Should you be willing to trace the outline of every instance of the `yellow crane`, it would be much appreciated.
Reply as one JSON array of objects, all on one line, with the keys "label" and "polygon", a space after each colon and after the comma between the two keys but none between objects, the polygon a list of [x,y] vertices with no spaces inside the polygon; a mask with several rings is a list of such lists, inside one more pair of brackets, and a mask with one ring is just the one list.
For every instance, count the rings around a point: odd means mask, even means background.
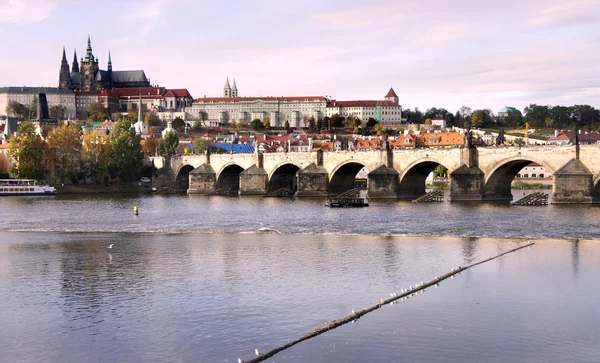
[{"label": "yellow crane", "polygon": [[525,123],[525,124],[514,129],[506,131],[507,134],[519,134],[523,133],[524,134],[524,138],[525,144],[526,146],[528,143],[528,136],[530,125],[527,123]]}]

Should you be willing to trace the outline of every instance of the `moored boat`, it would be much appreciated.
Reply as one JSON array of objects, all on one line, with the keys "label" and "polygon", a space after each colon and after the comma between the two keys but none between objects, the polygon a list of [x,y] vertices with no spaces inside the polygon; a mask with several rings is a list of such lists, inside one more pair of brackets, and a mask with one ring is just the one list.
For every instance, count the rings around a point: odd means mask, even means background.
[{"label": "moored boat", "polygon": [[0,179],[0,196],[14,196],[37,195],[56,195],[56,188],[46,185],[38,185],[36,180],[32,179]]}]

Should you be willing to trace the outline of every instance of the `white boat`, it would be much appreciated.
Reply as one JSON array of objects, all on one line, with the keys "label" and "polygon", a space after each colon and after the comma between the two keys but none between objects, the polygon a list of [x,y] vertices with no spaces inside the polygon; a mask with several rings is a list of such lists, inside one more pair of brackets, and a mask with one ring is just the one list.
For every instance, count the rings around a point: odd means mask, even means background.
[{"label": "white boat", "polygon": [[37,195],[56,195],[56,188],[46,185],[38,185],[36,180],[32,179],[0,179],[0,196],[14,196]]}]

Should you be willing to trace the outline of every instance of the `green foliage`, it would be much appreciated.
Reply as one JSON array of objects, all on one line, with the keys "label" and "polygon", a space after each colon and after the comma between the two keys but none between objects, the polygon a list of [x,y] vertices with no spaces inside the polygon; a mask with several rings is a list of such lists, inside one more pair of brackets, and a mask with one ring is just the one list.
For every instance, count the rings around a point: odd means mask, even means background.
[{"label": "green foliage", "polygon": [[177,154],[177,150],[179,145],[179,137],[176,131],[170,131],[172,132],[167,132],[160,142],[158,148],[159,155],[169,157]]},{"label": "green foliage", "polygon": [[115,129],[111,132],[110,137],[111,151],[109,161],[109,169],[123,181],[133,181],[135,178],[135,173],[140,166],[143,158],[143,152],[140,143],[141,139],[131,127],[131,122],[127,120],[122,120],[115,125]]},{"label": "green foliage", "polygon": [[429,118],[427,118],[424,122],[425,125],[430,125],[432,124],[432,120]]},{"label": "green foliage", "polygon": [[103,105],[97,102],[93,102],[95,103],[91,103],[88,107],[88,120],[94,122],[102,122],[107,119],[109,118],[108,112],[107,111],[103,106]]},{"label": "green foliage", "polygon": [[107,170],[111,149],[110,141],[109,137],[102,132],[94,131],[91,133],[84,136],[81,150],[82,154],[82,170],[86,176],[90,177],[94,180],[99,180],[105,171]]},{"label": "green foliage", "polygon": [[251,123],[251,128],[254,130],[260,130],[264,129],[264,126],[261,120],[259,119],[254,119]]},{"label": "green foliage", "polygon": [[158,115],[155,111],[149,111],[144,117],[144,121],[150,126],[160,126],[162,125],[162,121]]},{"label": "green foliage", "polygon": [[49,108],[49,116],[58,120],[64,120],[65,118],[66,107],[62,105],[54,105]]},{"label": "green foliage", "polygon": [[321,130],[323,127],[323,118],[319,117],[316,122],[316,126],[317,130]]},{"label": "green foliage", "polygon": [[201,138],[196,138],[193,142],[193,150],[194,154],[203,154],[208,149],[210,145],[209,141]]},{"label": "green foliage", "polygon": [[284,124],[284,127],[287,131],[290,127],[290,125],[288,120],[286,120]]},{"label": "green foliage", "polygon": [[377,120],[372,117],[370,117],[367,122],[366,125],[368,127],[374,127],[377,123],[378,125]]},{"label": "green foliage", "polygon": [[311,116],[308,121],[309,121],[309,128],[310,130],[314,130],[316,126],[316,121],[314,116]]},{"label": "green foliage", "polygon": [[8,156],[14,162],[9,171],[18,178],[25,179],[41,179],[44,171],[43,160],[45,145],[45,141],[36,134],[34,125],[30,122],[26,122],[19,127],[15,136],[10,139]]},{"label": "green foliage", "polygon": [[63,125],[54,129],[48,134],[47,143],[47,150],[46,157],[50,172],[55,179],[60,182],[71,180],[79,173],[81,166],[81,143],[79,139],[79,131],[69,125]]},{"label": "green foliage", "polygon": [[516,181],[512,184],[511,188],[516,189],[552,189],[552,185],[550,184],[534,183],[529,183],[522,181]]},{"label": "green foliage", "polygon": [[203,124],[203,122],[199,120],[196,120],[193,125],[194,130],[200,130],[202,128]]},{"label": "green foliage", "polygon": [[448,169],[444,166],[440,164],[440,165],[437,166],[434,171],[435,173],[438,177],[447,177]]},{"label": "green foliage", "polygon": [[205,111],[201,110],[200,112],[199,110],[199,119],[200,121],[204,121],[208,120],[208,113]]}]

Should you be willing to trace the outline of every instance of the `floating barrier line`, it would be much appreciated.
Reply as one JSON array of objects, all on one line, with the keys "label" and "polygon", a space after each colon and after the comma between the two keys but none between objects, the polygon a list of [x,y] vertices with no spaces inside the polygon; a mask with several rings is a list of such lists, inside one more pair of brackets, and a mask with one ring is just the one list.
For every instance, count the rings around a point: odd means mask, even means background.
[{"label": "floating barrier line", "polygon": [[447,279],[468,269],[493,260],[503,256],[534,245],[536,243],[531,243],[509,250],[500,254],[469,265],[464,267],[459,267],[449,273],[442,275],[431,281],[421,284],[410,289],[403,293],[394,296],[388,299],[383,299],[378,303],[372,306],[356,312],[348,316],[338,320],[333,320],[328,322],[297,339],[278,347],[258,356],[248,360],[242,360],[246,363],[256,363],[261,362],[277,354],[278,353],[306,340],[313,338],[328,331],[352,322],[369,313],[380,308],[385,305],[392,303],[402,298],[407,297],[417,292],[437,284]]}]

